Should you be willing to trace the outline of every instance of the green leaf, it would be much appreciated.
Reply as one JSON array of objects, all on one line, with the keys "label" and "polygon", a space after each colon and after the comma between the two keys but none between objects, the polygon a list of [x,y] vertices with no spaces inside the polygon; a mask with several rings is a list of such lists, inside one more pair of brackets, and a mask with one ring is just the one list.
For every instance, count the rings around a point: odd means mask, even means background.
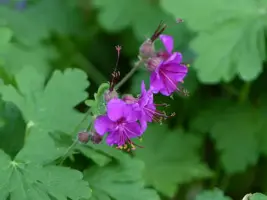
[{"label": "green leaf", "polygon": [[45,78],[33,68],[28,67],[21,70],[15,77],[18,87],[18,89],[11,85],[0,86],[0,92],[3,96],[3,100],[13,102],[21,111],[27,124],[48,132],[58,130],[69,134],[82,119],[84,115],[74,110],[73,107],[84,100],[88,96],[84,90],[88,87],[88,82],[86,79],[86,75],[83,71],[75,69],[68,69],[63,72],[55,71],[46,85],[44,84]]},{"label": "green leaf", "polygon": [[267,200],[267,196],[263,194],[259,193],[256,193],[252,194],[249,198],[249,200]]},{"label": "green leaf", "polygon": [[[25,44],[34,45],[38,44],[42,40],[48,37],[52,31],[60,33],[65,34],[73,33],[75,29],[75,31],[79,31],[80,20],[79,19],[81,15],[78,11],[67,5],[64,0],[42,0],[35,2],[35,4],[30,6],[22,12],[18,12],[18,11],[12,8],[1,6],[0,9],[0,18],[3,20],[1,22],[10,27],[13,32],[15,37],[21,42]],[[44,12],[47,15],[43,15]]]},{"label": "green leaf", "polygon": [[107,200],[115,199],[118,200],[158,200],[160,199],[155,190],[149,189],[144,188],[144,184],[142,180],[143,163],[137,160],[132,160],[127,161],[120,165],[111,166],[107,166],[102,168],[96,166],[89,169],[84,172],[85,176],[85,180],[87,180],[92,188],[92,200],[98,200],[96,199]]},{"label": "green leaf", "polygon": [[167,33],[172,33],[173,36],[175,34],[176,44],[184,44],[189,35],[184,25],[175,25],[175,19],[171,16],[163,12],[157,3],[152,3],[141,0],[134,0],[136,1],[128,0],[116,0],[112,1],[106,0],[93,0],[92,3],[96,8],[100,9],[100,13],[98,17],[99,22],[103,27],[109,31],[113,32],[117,32],[126,28],[132,26],[135,34],[140,41],[144,41],[147,37],[151,37],[161,20],[163,20],[169,25],[170,25],[166,32]]},{"label": "green leaf", "polygon": [[98,166],[102,167],[109,163],[111,160],[111,158],[93,149],[88,146],[82,145],[78,145],[75,149],[79,151],[85,156],[93,160]]},{"label": "green leaf", "polygon": [[231,198],[226,196],[224,196],[223,192],[221,190],[217,189],[212,189],[214,190],[207,191],[203,191],[199,194],[197,196],[195,200],[231,200]]},{"label": "green leaf", "polygon": [[1,188],[0,199],[7,199],[8,195],[10,195],[10,199],[15,200],[34,200],[39,199],[48,200],[52,200],[52,197],[57,200],[61,200],[69,198],[73,200],[79,200],[82,198],[90,198],[91,194],[90,188],[86,182],[82,180],[83,177],[81,172],[75,170],[63,167],[53,166],[48,166],[44,167],[40,165],[36,165],[31,163],[28,163],[13,161],[0,149],[0,176],[1,180],[0,187]]},{"label": "green leaf", "polygon": [[186,183],[195,179],[206,178],[211,176],[211,172],[205,165],[201,163],[197,152],[201,144],[201,140],[193,135],[189,133],[184,134],[182,130],[178,130],[174,132],[170,132],[165,126],[154,125],[150,125],[143,138],[144,141],[142,145],[146,148],[136,151],[136,157],[144,161],[145,165],[145,170],[144,175],[147,185],[154,186],[157,190],[170,197],[174,195],[177,189],[177,184],[181,184]]},{"label": "green leaf", "polygon": [[16,74],[22,69],[25,67],[33,67],[37,69],[40,73],[46,76],[47,75],[51,72],[51,66],[50,62],[51,60],[56,58],[58,54],[57,53],[54,49],[48,46],[43,45],[39,45],[28,47],[24,47],[17,44],[11,44],[0,55],[1,59],[3,59],[3,67],[9,76]]},{"label": "green leaf", "polygon": [[254,109],[248,106],[236,106],[230,107],[220,114],[220,116],[211,129],[211,134],[214,139],[216,143],[216,147],[221,153],[221,161],[224,168],[227,173],[232,173],[243,172],[248,166],[256,164],[258,159],[259,153],[259,148],[258,143],[257,134],[261,127],[261,121],[259,113]]},{"label": "green leaf", "polygon": [[11,30],[9,28],[5,27],[0,27],[0,47],[3,48],[1,47],[9,43],[12,37],[12,33],[13,34]]},{"label": "green leaf", "polygon": [[197,70],[197,74],[200,81],[204,83],[218,83],[222,80],[227,81],[231,81],[238,74],[244,81],[251,81],[256,79],[262,71],[262,63],[265,58],[265,49],[264,28],[266,24],[265,12],[262,12],[261,8],[266,6],[266,2],[261,2],[250,0],[238,0],[233,2],[229,0],[221,0],[211,2],[207,0],[202,1],[194,0],[182,0],[180,1],[170,0],[161,1],[164,8],[171,13],[184,19],[192,30],[198,32],[198,36],[192,41],[191,46],[198,56],[193,66]]},{"label": "green leaf", "polygon": [[99,87],[97,93],[94,94],[94,100],[86,100],[85,103],[88,107],[89,106],[92,111],[93,114],[97,116],[103,114],[104,114],[105,110],[106,110],[105,99],[104,95],[107,90],[108,90],[109,86],[109,84],[107,83],[102,83]]},{"label": "green leaf", "polygon": [[[12,103],[8,103],[4,102],[1,99],[0,104],[0,118],[3,124],[1,124],[0,131],[0,149],[2,149],[3,150],[13,158],[19,151],[22,147],[24,142],[25,130],[25,124],[20,112]],[[15,126],[13,125],[16,124]]]}]

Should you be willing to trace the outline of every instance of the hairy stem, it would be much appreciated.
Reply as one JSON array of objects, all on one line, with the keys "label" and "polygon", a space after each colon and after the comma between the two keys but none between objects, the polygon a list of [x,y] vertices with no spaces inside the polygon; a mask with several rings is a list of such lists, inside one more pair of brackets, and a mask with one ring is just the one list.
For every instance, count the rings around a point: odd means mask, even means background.
[{"label": "hairy stem", "polygon": [[[59,165],[62,165],[65,160],[70,154],[73,150],[78,142],[78,137],[68,148],[64,154],[63,155]],[[73,135],[77,134],[77,133],[79,130],[81,126],[85,121],[87,119],[91,112],[91,109],[88,109],[88,110],[85,114],[82,120],[81,121],[75,128],[71,135],[73,136]],[[89,127],[91,127],[91,124],[93,123],[90,123]]]},{"label": "hairy stem", "polygon": [[134,66],[128,74],[126,74],[126,75],[115,87],[116,90],[120,88],[134,73],[140,66],[143,62],[143,60],[140,60],[136,62]]}]

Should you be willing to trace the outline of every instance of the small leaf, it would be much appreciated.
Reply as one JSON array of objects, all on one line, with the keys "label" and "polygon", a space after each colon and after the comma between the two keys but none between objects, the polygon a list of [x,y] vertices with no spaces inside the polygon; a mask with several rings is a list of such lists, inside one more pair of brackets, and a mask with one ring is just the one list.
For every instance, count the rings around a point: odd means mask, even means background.
[{"label": "small leaf", "polygon": [[89,106],[92,111],[92,113],[96,116],[103,114],[104,114],[105,110],[106,110],[105,99],[104,95],[107,90],[108,90],[109,86],[109,84],[107,83],[102,83],[99,87],[97,93],[94,94],[94,100],[86,100],[85,103],[88,107]]}]

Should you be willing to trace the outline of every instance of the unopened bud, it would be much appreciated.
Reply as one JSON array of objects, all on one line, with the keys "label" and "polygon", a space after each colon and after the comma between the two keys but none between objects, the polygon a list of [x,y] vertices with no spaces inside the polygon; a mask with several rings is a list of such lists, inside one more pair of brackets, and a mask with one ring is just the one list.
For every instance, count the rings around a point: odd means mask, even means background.
[{"label": "unopened bud", "polygon": [[88,141],[92,141],[92,143],[97,144],[99,144],[102,140],[102,136],[101,136],[94,131],[89,132],[85,131],[81,131],[83,132],[79,132],[78,135],[78,141],[84,144],[88,143]]},{"label": "unopened bud", "polygon": [[148,39],[140,46],[139,51],[139,56],[144,59],[146,59],[151,57],[155,54],[155,50],[154,43],[149,39]]},{"label": "unopened bud", "polygon": [[102,136],[101,136],[95,132],[91,132],[91,139],[92,143],[97,144],[99,144],[102,140]]},{"label": "unopened bud", "polygon": [[145,64],[146,68],[150,71],[152,72],[155,71],[155,70],[162,62],[163,61],[161,57],[157,56],[158,57],[152,57],[147,60]]},{"label": "unopened bud", "polygon": [[122,97],[122,98],[124,102],[128,104],[132,104],[136,102],[136,98],[135,98],[131,95],[129,94],[127,94]]},{"label": "unopened bud", "polygon": [[113,89],[112,91],[108,90],[105,92],[104,97],[106,102],[110,101],[111,99],[118,98],[118,93]]},{"label": "unopened bud", "polygon": [[90,134],[88,132],[84,131],[83,132],[79,132],[78,134],[78,138],[79,142],[86,144],[90,139]]}]

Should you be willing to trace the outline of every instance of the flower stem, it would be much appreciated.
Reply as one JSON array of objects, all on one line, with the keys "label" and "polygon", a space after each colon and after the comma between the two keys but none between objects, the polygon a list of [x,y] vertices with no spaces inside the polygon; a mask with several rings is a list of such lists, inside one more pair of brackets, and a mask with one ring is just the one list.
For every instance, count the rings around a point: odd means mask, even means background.
[{"label": "flower stem", "polygon": [[78,142],[78,137],[68,148],[64,154],[59,164],[60,165],[62,165],[65,160],[69,155],[70,153],[75,147]]},{"label": "flower stem", "polygon": [[143,62],[143,60],[140,60],[136,62],[134,66],[128,74],[126,74],[126,75],[115,87],[116,90],[120,88],[134,73],[140,66]]},{"label": "flower stem", "polygon": [[[63,155],[59,165],[62,165],[66,158],[69,156],[70,152],[72,152],[78,142],[78,137],[68,148],[64,154]],[[90,114],[91,113],[91,109],[88,109],[88,110],[85,114],[82,120],[81,121],[75,128],[71,135],[73,136],[75,133],[76,135],[79,130],[81,126]],[[90,128],[91,124],[91,122],[89,126]]]}]

